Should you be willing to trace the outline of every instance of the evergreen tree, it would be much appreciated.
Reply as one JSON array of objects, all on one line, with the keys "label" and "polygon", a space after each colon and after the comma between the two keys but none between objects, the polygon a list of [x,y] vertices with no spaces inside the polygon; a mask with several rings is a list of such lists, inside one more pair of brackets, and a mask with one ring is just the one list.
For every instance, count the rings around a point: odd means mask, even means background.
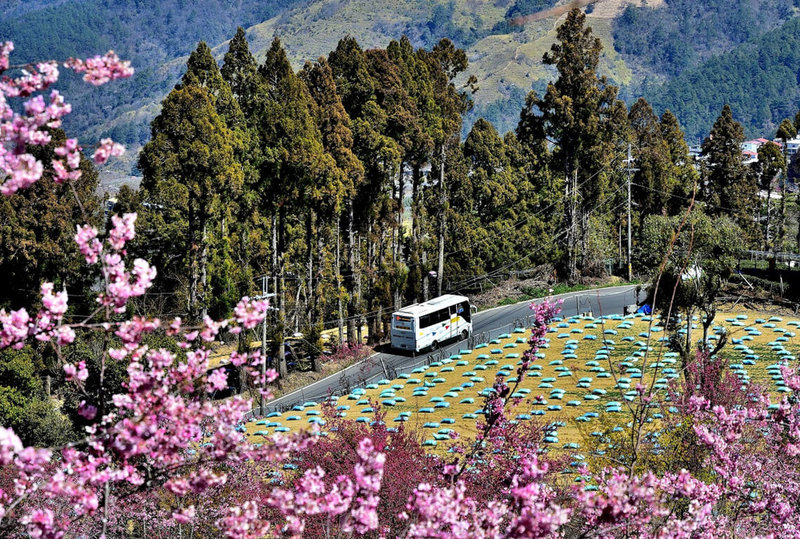
[{"label": "evergreen tree", "polygon": [[[364,171],[363,165],[353,152],[353,136],[350,127],[350,119],[346,112],[338,94],[332,71],[328,63],[323,57],[314,64],[306,64],[301,74],[316,104],[315,121],[320,132],[325,150],[336,162],[336,173],[342,175],[339,179],[339,189],[328,194],[326,218],[335,221],[335,257],[336,299],[339,323],[339,344],[342,344],[344,320],[344,301],[348,300],[348,340],[352,342],[355,334],[353,321],[356,305],[356,295],[354,275],[357,270],[356,265],[353,200],[357,189],[363,181]],[[341,271],[343,265],[341,243],[342,236],[346,238],[347,282],[344,287]]]},{"label": "evergreen tree", "polygon": [[698,176],[696,169],[693,165],[693,161],[689,154],[689,149],[677,119],[671,111],[667,110],[661,116],[660,125],[661,135],[668,148],[671,165],[672,191],[668,211],[668,215],[676,215],[687,205],[696,185]]},{"label": "evergreen tree", "polygon": [[637,214],[641,216],[666,214],[675,182],[671,176],[672,163],[669,147],[663,138],[660,122],[647,101],[641,98],[630,107],[629,120],[633,136],[632,147],[637,170],[634,174],[631,194],[637,205]]},{"label": "evergreen tree", "polygon": [[[243,213],[238,203],[242,185],[231,184],[229,188],[220,193],[220,214],[213,224],[208,234],[209,256],[209,277],[214,294],[210,296],[207,307],[214,318],[226,317],[240,297],[250,292],[251,272],[239,270],[233,262],[233,247],[230,239],[243,237],[243,227],[247,226],[247,221],[238,219]],[[181,85],[196,85],[207,90],[212,97],[216,111],[224,121],[232,136],[231,141],[238,167],[246,161],[251,143],[243,115],[238,102],[234,97],[228,82],[224,80],[210,49],[204,42],[200,42],[187,61],[187,70],[182,78]],[[241,243],[237,242],[236,246],[243,251]]]},{"label": "evergreen tree", "polygon": [[271,234],[269,215],[271,210],[259,204],[260,169],[264,159],[264,144],[259,127],[259,118],[265,102],[264,82],[258,71],[258,66],[251,52],[243,29],[239,27],[224,56],[220,74],[230,87],[231,93],[237,102],[244,118],[241,150],[236,153],[242,166],[244,178],[242,195],[238,199],[235,209],[237,213],[230,242],[233,247],[233,254],[238,263],[234,265],[240,275],[240,293],[251,294],[255,273],[265,273],[271,247],[269,239]]},{"label": "evergreen tree", "polygon": [[758,148],[758,159],[754,166],[754,171],[758,180],[758,187],[766,192],[766,220],[764,228],[764,236],[762,250],[767,251],[770,245],[771,198],[774,183],[779,174],[785,173],[786,167],[786,163],[780,148],[772,142],[768,142]]},{"label": "evergreen tree", "polygon": [[[65,286],[71,295],[70,305],[89,309],[95,306],[82,301],[94,281],[74,241],[75,225],[87,222],[97,225],[101,222],[100,201],[97,196],[98,175],[92,163],[81,155],[80,165],[81,177],[68,185],[54,183],[52,170],[46,170],[42,178],[27,189],[21,190],[13,196],[0,198],[0,271],[7,281],[0,294],[0,307],[16,309],[25,304],[38,303],[40,296],[39,287],[43,281],[54,282],[57,290]],[[51,131],[51,142],[44,146],[32,146],[27,150],[43,163],[50,163],[56,156],[53,150],[63,144],[66,138],[61,129]],[[73,188],[81,201],[82,206],[77,203]]]},{"label": "evergreen tree", "polygon": [[585,24],[585,16],[577,7],[569,12],[564,23],[557,29],[557,41],[543,57],[544,64],[556,66],[558,78],[548,85],[545,95],[540,98],[534,91],[528,98],[520,120],[519,134],[522,141],[546,139],[557,142],[552,155],[553,169],[563,175],[566,188],[565,192],[569,208],[565,224],[567,232],[567,267],[570,280],[577,279],[577,242],[585,243],[586,227],[580,225],[586,222],[584,215],[589,206],[594,205],[607,188],[603,175],[596,174],[607,160],[608,152],[599,152],[606,159],[595,161],[596,151],[602,142],[603,124],[616,98],[617,88],[608,84],[606,78],[597,76],[597,68],[602,47],[600,41]]},{"label": "evergreen tree", "polygon": [[144,147],[139,157],[139,166],[143,174],[142,187],[145,191],[152,223],[159,223],[159,228],[151,228],[151,234],[159,239],[152,250],[160,252],[160,257],[181,261],[166,266],[174,271],[172,278],[181,279],[188,268],[189,280],[186,294],[189,317],[195,321],[206,314],[209,301],[215,292],[209,288],[208,273],[210,228],[220,213],[220,202],[222,194],[237,190],[242,180],[241,168],[235,160],[231,133],[215,110],[213,98],[206,89],[189,83],[174,89],[163,102],[161,111],[151,124],[152,138]]},{"label": "evergreen tree", "polygon": [[753,236],[754,226],[752,210],[755,206],[757,191],[755,179],[743,163],[741,146],[744,141],[744,132],[742,126],[734,120],[729,106],[725,104],[709,135],[704,141],[702,147],[702,154],[705,158],[703,170],[703,180],[700,199],[708,204],[707,211],[712,215],[727,215],[736,221],[746,234]]},{"label": "evergreen tree", "polygon": [[[480,118],[473,126],[464,143],[464,154],[469,164],[469,181],[472,187],[472,206],[466,209],[475,219],[475,228],[485,236],[495,239],[476,246],[479,250],[475,253],[486,268],[494,268],[519,256],[517,249],[517,221],[520,216],[520,209],[517,204],[521,202],[518,188],[521,178],[518,170],[513,167],[506,150],[506,145],[491,124]],[[454,207],[453,213],[460,213]]]},{"label": "evergreen tree", "polygon": [[220,73],[223,79],[228,83],[232,96],[236,99],[243,114],[249,118],[255,111],[261,90],[258,77],[258,66],[251,52],[243,29],[239,26],[235,35],[230,41],[228,50],[224,56]]},{"label": "evergreen tree", "polygon": [[335,78],[338,93],[346,110],[351,118],[361,117],[363,113],[363,107],[374,98],[374,82],[368,71],[366,55],[356,39],[349,35],[339,41],[335,50],[329,54],[328,60]]},{"label": "evergreen tree", "polygon": [[[397,298],[397,277],[402,270],[393,258],[397,253],[397,176],[400,169],[404,153],[401,143],[390,136],[390,118],[386,107],[396,110],[408,101],[395,65],[390,62],[385,51],[364,52],[353,38],[348,36],[339,42],[337,49],[329,55],[329,62],[343,105],[352,121],[353,149],[364,167],[364,180],[355,193],[354,202],[353,224],[356,246],[363,240],[363,247],[355,250],[356,264],[359,268],[354,277],[355,301],[361,303],[359,310],[369,312],[368,322],[372,339],[379,337],[388,318],[384,320],[384,308],[394,303]],[[374,77],[377,73],[390,87],[379,91],[379,84]],[[360,334],[361,322],[356,325]],[[397,115],[391,122],[396,123]],[[385,68],[390,72],[383,74]]]},{"label": "evergreen tree", "polygon": [[231,87],[222,76],[218,65],[206,43],[201,41],[196,48],[190,55],[187,61],[187,70],[181,80],[181,85],[193,85],[205,88],[213,98],[215,109],[225,122],[229,130],[237,131],[244,126],[244,117],[237,101],[232,94]]},{"label": "evergreen tree", "polygon": [[[320,134],[314,119],[314,102],[305,84],[293,71],[280,41],[276,38],[272,43],[263,65],[258,68],[265,84],[266,96],[263,109],[259,114],[258,127],[265,147],[258,188],[261,204],[271,208],[273,237],[273,261],[272,276],[277,285],[278,319],[275,329],[280,374],[285,376],[284,336],[287,308],[286,293],[286,274],[290,260],[286,258],[291,240],[289,233],[290,220],[301,215],[306,217],[306,241],[310,241],[308,219],[313,219],[313,201],[318,202],[324,193],[327,173],[336,166],[331,157],[325,153]],[[307,289],[305,297],[310,298],[312,292]]]},{"label": "evergreen tree", "polygon": [[42,361],[42,355],[30,345],[20,350],[9,348],[0,351],[0,424],[7,428],[12,428],[25,444],[40,447],[50,447],[74,441],[77,436],[64,414],[59,410],[56,402],[47,392],[42,381],[40,366]]},{"label": "evergreen tree", "polygon": [[[431,174],[438,173],[438,191],[440,212],[436,215],[438,244],[437,284],[436,284],[437,296],[442,294],[444,278],[444,259],[446,236],[447,195],[446,180],[446,157],[448,145],[454,150],[459,144],[458,138],[460,133],[464,114],[472,108],[472,102],[466,92],[457,89],[454,81],[458,75],[467,69],[468,61],[465,51],[456,48],[450,40],[442,39],[430,52],[420,51],[420,57],[427,65],[432,78],[437,111],[433,119],[431,135],[434,145]],[[474,91],[475,76],[470,76],[464,86]]]}]

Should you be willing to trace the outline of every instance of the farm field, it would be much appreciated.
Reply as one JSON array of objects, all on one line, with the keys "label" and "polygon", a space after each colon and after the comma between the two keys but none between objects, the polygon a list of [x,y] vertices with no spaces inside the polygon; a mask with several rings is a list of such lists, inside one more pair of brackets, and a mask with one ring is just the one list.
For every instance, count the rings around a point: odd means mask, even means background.
[{"label": "farm field", "polygon": [[[630,419],[627,402],[636,400],[636,384],[653,385],[656,401],[665,401],[669,380],[681,377],[680,358],[668,350],[659,317],[638,315],[557,319],[550,326],[547,343],[512,396],[516,398],[507,415],[520,422],[537,422],[545,427],[545,442],[551,450],[574,451],[590,445],[598,448],[598,441],[590,438],[607,439],[608,431],[621,430]],[[528,330],[517,328],[514,332],[444,359],[399,375],[396,380],[385,380],[354,390],[348,395],[330,398],[339,415],[364,423],[374,421],[375,406],[380,406],[389,429],[401,424],[418,432],[425,446],[438,453],[446,451],[452,443],[450,431],[455,430],[461,439],[474,438],[485,398],[497,377],[504,377],[511,388],[515,386],[517,365],[527,346]],[[709,339],[718,339],[722,332],[728,332],[728,343],[721,353],[729,362],[729,367],[743,384],[756,384],[770,392],[775,402],[786,389],[779,368],[780,363],[794,362],[800,354],[797,335],[800,320],[763,315],[752,311],[719,313]],[[309,402],[283,413],[274,412],[266,418],[249,421],[244,427],[253,442],[258,443],[274,433],[288,433],[317,426],[324,436],[326,420],[320,403]],[[653,411],[650,421],[656,431],[662,410],[669,414],[669,403]],[[694,320],[693,338],[702,338],[702,327]]]}]

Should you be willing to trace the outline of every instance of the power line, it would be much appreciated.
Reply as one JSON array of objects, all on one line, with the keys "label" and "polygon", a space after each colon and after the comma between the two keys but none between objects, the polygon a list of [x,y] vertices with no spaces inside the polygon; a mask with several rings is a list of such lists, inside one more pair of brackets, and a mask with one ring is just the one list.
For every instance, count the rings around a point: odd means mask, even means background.
[{"label": "power line", "polygon": [[[682,200],[691,201],[692,197],[686,197],[665,191],[634,182],[632,182],[632,185],[654,192],[666,195],[672,198],[677,198]],[[743,213],[744,209],[737,209],[716,205],[705,201],[699,200],[698,203],[701,203],[708,207],[734,213]]]},{"label": "power line", "polygon": [[[480,279],[493,276],[529,257],[542,251],[546,247],[550,245],[542,245],[541,247],[507,264],[478,276],[456,283],[456,287],[449,290],[452,291],[459,291],[464,289],[469,284]],[[616,194],[626,186],[621,185],[617,190],[606,196],[604,200],[600,202],[587,212],[588,215],[595,211],[608,201],[613,199]],[[569,231],[565,228],[555,236],[552,241],[558,240]],[[606,213],[610,213],[621,207],[622,203]]]}]

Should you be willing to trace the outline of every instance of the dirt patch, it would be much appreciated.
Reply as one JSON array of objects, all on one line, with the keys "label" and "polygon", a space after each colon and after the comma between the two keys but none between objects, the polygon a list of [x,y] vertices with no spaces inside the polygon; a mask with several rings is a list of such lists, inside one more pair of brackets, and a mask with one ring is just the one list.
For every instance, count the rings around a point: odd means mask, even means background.
[{"label": "dirt patch", "polygon": [[555,283],[553,266],[549,264],[543,264],[518,276],[501,282],[493,288],[472,296],[471,303],[481,309],[495,306],[507,299],[530,295],[532,290],[547,290]]},{"label": "dirt patch", "polygon": [[554,278],[555,274],[553,265],[545,264],[499,283],[489,290],[470,296],[472,304],[482,309],[503,305],[520,301],[597,287],[618,285],[623,283],[622,279],[616,276],[586,276],[581,278],[575,286],[569,287],[563,283],[559,284]]},{"label": "dirt patch", "polygon": [[655,8],[664,5],[664,0],[598,0],[592,4],[594,9],[590,14],[591,17],[600,18],[615,18],[621,15],[621,14],[628,5],[632,5],[640,7],[648,7]]}]

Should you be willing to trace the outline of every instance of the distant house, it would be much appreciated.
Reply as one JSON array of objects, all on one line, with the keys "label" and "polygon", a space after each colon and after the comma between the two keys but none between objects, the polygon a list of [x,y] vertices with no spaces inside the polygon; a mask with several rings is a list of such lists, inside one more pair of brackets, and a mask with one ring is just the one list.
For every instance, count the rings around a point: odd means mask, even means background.
[{"label": "distant house", "polygon": [[779,140],[771,141],[762,137],[763,138],[756,138],[742,142],[742,152],[744,155],[751,156],[756,155],[754,156],[758,157],[758,149],[762,146],[768,142],[773,142],[779,146],[777,147],[783,147],[783,145]]},{"label": "distant house", "polygon": [[[793,156],[800,148],[800,138],[795,138],[787,140],[787,144],[786,153],[788,157]],[[782,148],[782,142],[780,139],[772,140]]]}]

